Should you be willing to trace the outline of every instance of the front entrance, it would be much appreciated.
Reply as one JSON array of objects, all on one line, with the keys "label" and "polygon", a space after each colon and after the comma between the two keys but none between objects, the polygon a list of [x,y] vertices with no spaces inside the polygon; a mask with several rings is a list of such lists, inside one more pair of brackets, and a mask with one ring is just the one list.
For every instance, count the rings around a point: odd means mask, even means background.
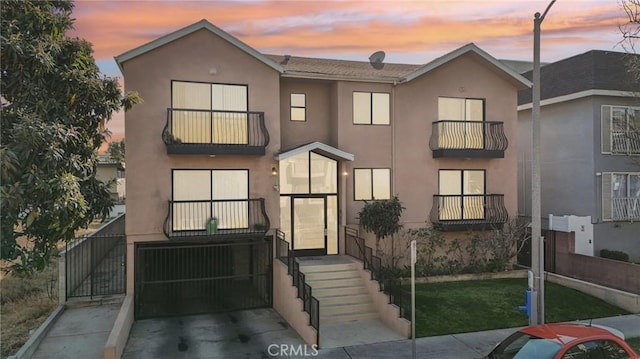
[{"label": "front entrance", "polygon": [[279,169],[280,213],[280,229],[285,235],[286,240],[296,256],[338,254],[338,177],[337,173],[338,161],[313,151],[307,151],[294,154],[280,159]]}]

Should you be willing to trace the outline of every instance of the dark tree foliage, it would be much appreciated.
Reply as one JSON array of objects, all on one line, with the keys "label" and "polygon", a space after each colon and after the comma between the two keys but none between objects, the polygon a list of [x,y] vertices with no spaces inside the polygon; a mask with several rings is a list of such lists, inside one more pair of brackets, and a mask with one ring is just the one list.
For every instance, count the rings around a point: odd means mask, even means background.
[{"label": "dark tree foliage", "polygon": [[108,121],[114,111],[129,108],[139,100],[136,94],[122,95],[116,79],[101,75],[93,57],[91,44],[84,40],[65,36],[73,25],[72,13],[73,3],[67,0],[55,1],[27,0],[11,1],[3,0],[0,6],[0,92],[2,104],[0,110],[1,139],[0,146],[0,208],[0,256],[14,263],[13,269],[27,273],[44,269],[58,243],[72,239],[76,230],[87,226],[94,218],[105,217],[113,204],[106,186],[95,178],[96,152],[108,134],[100,125]]},{"label": "dark tree foliage", "polygon": [[114,141],[109,143],[108,147],[107,152],[109,156],[109,160],[113,162],[120,163],[124,162],[125,158],[125,142],[123,138],[121,141]]},{"label": "dark tree foliage", "polygon": [[375,234],[376,238],[376,252],[380,252],[379,243],[380,239],[396,234],[402,227],[400,220],[404,208],[397,196],[387,200],[382,200],[366,201],[361,211],[358,213],[360,224],[364,229]]}]

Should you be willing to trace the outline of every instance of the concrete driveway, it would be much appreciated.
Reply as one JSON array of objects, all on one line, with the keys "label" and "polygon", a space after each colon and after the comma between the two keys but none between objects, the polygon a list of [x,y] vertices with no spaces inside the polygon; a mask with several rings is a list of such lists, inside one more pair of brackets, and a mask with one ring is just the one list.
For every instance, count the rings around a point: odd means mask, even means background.
[{"label": "concrete driveway", "polygon": [[[272,309],[257,309],[226,313],[140,320],[134,323],[122,357],[126,359],[188,358],[190,359],[207,358],[267,358],[275,356],[286,357],[280,348],[305,346],[304,340]],[[311,352],[310,346],[306,351]]]}]

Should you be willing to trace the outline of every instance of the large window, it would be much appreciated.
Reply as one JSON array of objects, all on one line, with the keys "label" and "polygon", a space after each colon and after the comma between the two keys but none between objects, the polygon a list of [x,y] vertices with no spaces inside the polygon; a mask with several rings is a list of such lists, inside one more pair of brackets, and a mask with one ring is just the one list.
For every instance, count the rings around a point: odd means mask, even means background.
[{"label": "large window", "polygon": [[391,183],[390,169],[386,168],[369,168],[365,169],[354,169],[354,200],[381,200],[390,199]]},{"label": "large window", "polygon": [[610,106],[606,105],[602,107],[602,153],[621,154],[635,154],[640,155],[640,107]]},{"label": "large window", "polygon": [[390,124],[390,98],[389,93],[356,92],[355,92],[353,92],[353,124],[380,125],[386,125]]},{"label": "large window", "polygon": [[301,122],[306,121],[306,95],[299,93],[291,93],[290,98],[290,121],[299,121]]},{"label": "large window", "polygon": [[640,173],[602,173],[602,208],[604,220],[640,220]]},{"label": "large window", "polygon": [[188,230],[204,230],[207,222],[212,218],[217,218],[219,229],[231,229],[248,228],[248,170],[172,170],[173,231]]},{"label": "large window", "polygon": [[440,207],[439,220],[484,219],[485,215],[484,211],[485,203],[485,170],[439,170],[439,189]]},{"label": "large window", "polygon": [[484,117],[484,100],[480,99],[456,98],[440,97],[438,100],[438,118],[439,122],[438,133],[438,142],[440,147],[445,148],[453,148],[480,149],[484,147],[484,129],[483,125]]},{"label": "large window", "polygon": [[171,132],[174,137],[184,143],[246,144],[248,140],[247,109],[247,85],[239,85],[219,84],[172,81],[172,113]]}]

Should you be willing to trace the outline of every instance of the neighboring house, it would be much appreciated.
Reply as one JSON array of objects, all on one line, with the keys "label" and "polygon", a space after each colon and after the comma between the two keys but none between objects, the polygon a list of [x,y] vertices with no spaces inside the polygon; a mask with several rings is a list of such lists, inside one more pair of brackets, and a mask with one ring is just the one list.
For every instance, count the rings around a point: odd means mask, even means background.
[{"label": "neighboring house", "polygon": [[[406,227],[421,226],[428,222],[445,231],[464,231],[500,225],[517,212],[517,167],[518,145],[516,141],[517,91],[530,86],[530,82],[471,43],[424,65],[385,64],[380,70],[365,62],[264,55],[210,23],[203,20],[115,57],[124,75],[126,91],[137,91],[145,101],[126,113],[126,156],[128,189],[126,230],[128,246],[127,294],[135,297],[136,318],[268,306],[287,308],[281,289],[283,279],[275,274],[272,242],[266,241],[279,228],[297,256],[344,254],[344,226],[358,224],[357,214],[366,200],[387,199],[397,193],[406,208],[402,218]],[[204,292],[234,299],[224,307],[214,307],[197,299]],[[234,294],[230,280],[255,288],[256,298]],[[197,268],[185,275],[185,268]]]},{"label": "neighboring house", "polygon": [[[541,67],[541,202],[542,214],[590,216],[593,224],[593,254],[598,255],[601,249],[626,251],[632,260],[640,261],[640,135],[640,100],[634,92],[638,90],[637,83],[633,83],[626,66],[630,54],[594,50]],[[521,154],[519,158],[519,201],[521,214],[530,215],[531,202],[530,169],[531,137],[531,90],[524,90],[519,94],[518,141]]]},{"label": "neighboring house", "polygon": [[126,197],[125,188],[125,168],[123,163],[114,162],[109,160],[101,160],[97,162],[96,173],[96,178],[105,183],[110,183],[109,190],[113,199],[121,203]]}]

